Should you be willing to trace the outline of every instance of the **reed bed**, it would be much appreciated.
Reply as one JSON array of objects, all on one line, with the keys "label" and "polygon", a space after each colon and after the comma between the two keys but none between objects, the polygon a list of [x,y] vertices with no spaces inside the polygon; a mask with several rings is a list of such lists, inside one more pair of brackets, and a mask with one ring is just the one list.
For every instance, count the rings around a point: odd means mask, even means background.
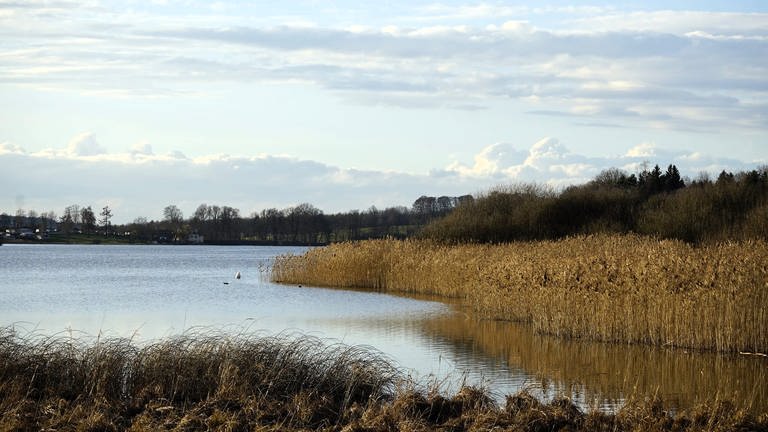
[{"label": "reed bed", "polygon": [[745,430],[768,431],[768,414],[757,417],[724,402],[673,415],[657,400],[637,401],[615,414],[582,411],[566,397],[544,404],[525,392],[507,397],[500,407],[486,390],[466,386],[450,397],[433,390],[418,390],[414,383],[402,380],[394,366],[378,353],[365,348],[323,343],[318,339],[306,337],[259,337],[251,335],[232,336],[207,332],[192,333],[140,346],[127,339],[85,341],[69,337],[20,336],[11,328],[0,329],[0,431],[172,431],[308,431],[462,431],[483,430],[516,431],[568,430],[642,431]]},{"label": "reed bed", "polygon": [[378,240],[337,244],[311,250],[301,256],[278,256],[272,271],[272,279],[277,282],[325,286],[366,288],[383,291],[431,294],[462,299],[484,318],[529,322],[537,332],[565,337],[634,344],[645,344],[724,352],[768,353],[768,242],[757,240],[694,246],[677,240],[662,240],[634,235],[590,235],[551,241],[519,242],[495,245],[448,245],[420,240]]}]

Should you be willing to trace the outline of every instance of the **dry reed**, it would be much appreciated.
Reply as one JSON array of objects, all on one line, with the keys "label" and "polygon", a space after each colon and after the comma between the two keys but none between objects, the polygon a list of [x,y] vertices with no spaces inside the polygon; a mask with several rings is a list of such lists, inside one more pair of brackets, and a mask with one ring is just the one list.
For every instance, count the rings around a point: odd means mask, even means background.
[{"label": "dry reed", "polygon": [[496,245],[446,245],[425,241],[377,240],[338,244],[311,250],[301,256],[278,256],[272,271],[272,279],[278,282],[325,286],[368,288],[381,291],[420,293],[462,298],[484,318],[529,322],[537,332],[565,337],[624,343],[637,343],[729,352],[768,352],[768,243],[761,241],[728,242],[697,247],[675,240],[660,240],[634,235],[595,235],[569,238],[556,241],[520,242]]},{"label": "dry reed", "polygon": [[[211,331],[191,332],[169,339],[138,347],[126,339],[97,339],[91,343],[67,336],[20,335],[10,327],[0,329],[0,412],[5,412],[2,430],[39,429],[41,419],[50,415],[61,421],[69,421],[53,413],[63,410],[71,414],[75,405],[84,408],[95,403],[111,408],[106,411],[122,412],[121,421],[125,423],[125,412],[144,412],[150,405],[162,412],[164,405],[173,410],[214,400],[218,403],[241,407],[248,405],[268,418],[275,417],[285,424],[307,426],[338,423],[352,406],[391,397],[399,373],[382,355],[366,348],[324,343],[321,339],[304,336],[282,336],[260,337],[253,335],[232,336]],[[19,423],[18,427],[6,427],[14,419]],[[117,420],[106,420],[111,425]],[[34,428],[29,422],[34,418]]]},{"label": "dry reed", "polygon": [[198,431],[398,431],[533,431],[556,430],[587,431],[644,431],[745,430],[768,431],[768,415],[753,416],[724,402],[672,416],[656,399],[627,406],[615,415],[596,412],[584,413],[568,399],[560,398],[545,404],[525,393],[509,396],[501,408],[481,389],[466,386],[451,396],[415,390],[413,383],[398,381],[396,369],[379,354],[368,349],[326,344],[314,338],[231,336],[208,332],[188,334],[139,347],[124,339],[96,340],[90,343],[68,337],[19,336],[12,328],[0,329],[0,431],[66,430],[79,431]]}]

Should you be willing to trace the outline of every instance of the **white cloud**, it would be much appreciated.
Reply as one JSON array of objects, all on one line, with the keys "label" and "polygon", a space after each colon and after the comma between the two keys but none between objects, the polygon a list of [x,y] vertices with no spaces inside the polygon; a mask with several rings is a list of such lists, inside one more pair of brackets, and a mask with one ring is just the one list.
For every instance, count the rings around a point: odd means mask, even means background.
[{"label": "white cloud", "polygon": [[[157,97],[199,95],[210,82],[303,83],[341,93],[347,100],[378,105],[457,108],[482,107],[491,101],[512,98],[527,104],[536,101],[531,113],[556,113],[582,124],[598,124],[592,118],[622,126],[717,131],[724,129],[765,130],[768,95],[768,14],[671,11],[629,12],[590,7],[512,7],[483,3],[467,6],[433,5],[415,8],[418,17],[435,21],[416,25],[405,19],[379,26],[360,22],[306,26],[265,24],[251,16],[179,14],[173,17],[115,10],[91,5],[65,7],[66,3],[44,2],[10,9],[18,16],[0,21],[0,35],[6,48],[0,55],[0,83],[127,97]],[[555,23],[540,20],[553,16]]]},{"label": "white cloud", "polygon": [[3,187],[7,194],[0,196],[0,212],[13,213],[19,197],[23,198],[26,208],[40,211],[57,210],[74,203],[97,207],[108,205],[114,208],[117,222],[128,222],[139,216],[160,219],[162,208],[169,204],[176,204],[188,215],[201,203],[228,205],[239,208],[244,215],[270,207],[283,208],[307,201],[328,212],[367,208],[372,204],[378,207],[409,205],[420,195],[459,195],[475,193],[509,182],[540,182],[558,187],[586,182],[602,170],[611,167],[637,170],[645,163],[663,165],[675,162],[684,175],[695,176],[703,170],[715,174],[723,169],[732,170],[754,169],[757,163],[714,157],[694,151],[664,149],[644,143],[617,157],[590,157],[572,152],[555,138],[544,138],[525,148],[507,143],[498,143],[482,148],[468,165],[456,160],[445,169],[419,175],[388,171],[356,170],[280,155],[235,156],[222,154],[191,158],[178,153],[155,154],[144,144],[125,153],[92,153],[94,140],[92,135],[84,134],[73,139],[75,151],[52,149],[31,153],[16,145],[0,142],[0,162]]},{"label": "white cloud", "polygon": [[70,155],[75,156],[97,156],[106,153],[106,149],[97,143],[92,133],[86,132],[78,135],[70,140],[65,151]]},{"label": "white cloud", "polygon": [[[645,166],[676,164],[684,175],[693,176],[702,171],[716,173],[724,169],[733,171],[755,169],[757,161],[746,162],[727,158],[709,156],[697,151],[663,149],[651,143],[642,143],[628,150],[623,156],[593,157],[574,153],[556,139],[549,137],[542,139],[531,145],[527,152],[519,150],[511,144],[495,144],[484,148],[475,156],[473,165],[466,165],[456,160],[448,166],[443,174],[448,173],[461,177],[474,178],[492,178],[499,181],[516,182],[541,182],[556,186],[578,184],[588,181],[604,169],[615,167],[634,172],[641,170]],[[518,155],[511,158],[506,156],[510,154]]]},{"label": "white cloud", "polygon": [[164,155],[132,152],[108,154],[104,153],[93,156],[72,154],[64,149],[52,149],[31,153],[8,143],[0,145],[0,163],[3,167],[2,180],[5,190],[14,190],[16,195],[0,196],[0,212],[15,212],[13,196],[24,196],[27,208],[59,210],[72,203],[96,206],[110,205],[115,209],[116,221],[128,222],[139,216],[159,219],[162,208],[171,203],[178,205],[187,215],[202,202],[238,207],[245,214],[272,206],[283,208],[303,202],[311,202],[327,211],[340,211],[366,208],[373,204],[381,207],[410,204],[421,194],[471,193],[477,189],[476,184],[455,179],[435,180],[428,176],[416,176],[402,173],[345,169],[316,162],[285,156],[266,155],[250,156],[214,155],[190,158],[178,153]]},{"label": "white cloud", "polygon": [[447,5],[438,3],[419,8],[416,15],[410,18],[413,21],[452,21],[507,18],[512,17],[525,17],[533,15],[566,15],[570,17],[581,15],[592,15],[603,14],[611,11],[611,9],[593,6],[569,6],[565,7],[551,6],[536,7],[520,6],[503,6],[485,3],[469,5]]},{"label": "white cloud", "polygon": [[178,150],[175,150],[168,153],[167,157],[172,159],[179,160],[188,160],[189,158],[182,152]]},{"label": "white cloud", "polygon": [[592,165],[581,163],[572,163],[570,164],[553,164],[549,166],[549,172],[553,173],[566,178],[567,179],[576,179],[583,178],[584,175],[594,169]]},{"label": "white cloud", "polygon": [[448,171],[454,172],[466,177],[486,177],[498,175],[507,167],[516,165],[521,163],[525,160],[526,152],[516,149],[513,145],[505,143],[497,143],[486,147],[474,157],[474,164],[471,166],[464,165],[456,161],[447,167]]},{"label": "white cloud", "polygon": [[527,151],[519,150],[511,144],[495,144],[484,148],[474,157],[475,163],[471,167],[456,161],[450,164],[445,170],[461,177],[494,178],[500,181],[535,181],[558,185],[565,183],[573,184],[583,181],[594,171],[595,167],[586,162],[586,157],[570,153],[568,149],[555,138],[546,137],[533,144]]},{"label": "white cloud", "polygon": [[578,28],[591,31],[634,31],[641,32],[650,31],[662,33],[686,34],[696,32],[707,32],[722,35],[760,35],[765,36],[768,31],[768,14],[756,13],[710,12],[704,11],[643,11],[601,14],[593,16],[579,18],[573,21]]},{"label": "white cloud", "polygon": [[543,166],[552,164],[565,159],[568,154],[568,150],[556,139],[547,137],[535,143],[530,149],[528,158],[525,160],[524,164],[537,168]]},{"label": "white cloud", "polygon": [[432,4],[424,7],[417,8],[417,15],[409,18],[414,21],[434,21],[457,20],[468,20],[481,18],[500,17],[507,17],[520,15],[526,12],[528,8],[520,7],[510,7],[485,4],[454,6],[439,4]]},{"label": "white cloud", "polygon": [[522,21],[508,21],[503,23],[501,27],[501,31],[505,33],[530,34],[534,33],[534,28],[528,22]]},{"label": "white cloud", "polygon": [[[553,129],[565,134],[570,125],[625,128],[634,141],[643,129],[657,129],[719,133],[724,141],[755,144],[765,139],[768,121],[768,14],[671,11],[628,12],[610,8],[580,7],[522,7],[480,2],[469,5],[400,6],[395,14],[378,17],[335,9],[330,16],[313,16],[292,10],[277,17],[254,15],[252,5],[221,1],[212,15],[208,3],[183,2],[184,8],[158,10],[139,1],[123,7],[119,2],[35,0],[20,2],[0,2],[0,87],[32,89],[59,94],[59,101],[83,102],[64,89],[122,103],[125,98],[172,98],[180,103],[202,100],[220,89],[255,83],[277,86],[316,87],[338,97],[342,103],[417,109],[470,110],[493,109],[490,119],[502,109],[510,113],[510,123],[519,121],[518,111],[536,117],[532,123],[556,121],[564,128],[535,130],[536,135]],[[144,177],[170,183],[162,201],[196,188],[207,192],[215,186],[230,196],[244,184],[277,203],[289,198],[282,185],[293,185],[298,198],[331,208],[349,197],[341,207],[366,207],[370,202],[408,204],[411,193],[470,193],[498,181],[533,180],[563,184],[585,180],[607,166],[636,167],[646,159],[663,164],[675,159],[690,170],[745,166],[742,162],[713,157],[690,151],[670,152],[645,142],[617,157],[595,158],[573,153],[555,139],[494,144],[427,176],[351,170],[274,155],[251,157],[212,155],[197,157],[192,147],[168,152],[157,142],[161,127],[128,119],[120,132],[135,128],[157,145],[158,155],[148,142],[139,142],[124,153],[110,153],[90,134],[78,135],[64,148],[28,152],[15,144],[0,143],[2,158],[17,157],[29,162],[28,169],[80,169],[102,179],[101,167],[111,167],[145,186]],[[129,103],[109,113],[130,114]],[[178,180],[161,176],[164,169],[179,176]],[[209,185],[199,179],[204,175],[217,176]],[[126,202],[141,200],[139,191]],[[320,188],[328,184],[337,196]],[[52,100],[40,98],[40,108]],[[507,126],[498,120],[489,127]],[[214,191],[205,200],[218,200]],[[296,180],[286,173],[301,172]],[[115,178],[116,186],[129,181]]]},{"label": "white cloud", "polygon": [[15,144],[7,142],[0,142],[0,155],[7,154],[22,154],[26,153],[26,150],[19,146]]},{"label": "white cloud", "polygon": [[656,156],[656,146],[652,143],[645,142],[647,143],[642,143],[632,148],[626,153],[625,157],[636,158],[650,158]]},{"label": "white cloud", "polygon": [[131,153],[135,155],[154,155],[152,147],[147,141],[142,141],[135,144],[131,147]]}]

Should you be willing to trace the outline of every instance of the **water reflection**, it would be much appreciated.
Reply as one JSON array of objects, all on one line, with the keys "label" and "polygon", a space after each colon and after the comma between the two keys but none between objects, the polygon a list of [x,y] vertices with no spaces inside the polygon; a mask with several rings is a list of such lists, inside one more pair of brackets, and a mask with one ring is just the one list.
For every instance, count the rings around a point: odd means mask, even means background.
[{"label": "water reflection", "polygon": [[[3,246],[0,255],[0,325],[11,325],[48,334],[65,333],[131,337],[138,341],[177,334],[199,326],[234,333],[245,331],[268,333],[300,332],[356,345],[368,345],[385,353],[418,381],[439,384],[444,391],[454,391],[462,382],[486,386],[499,396],[526,388],[543,397],[568,393],[584,405],[610,409],[628,398],[644,398],[655,393],[681,407],[718,397],[731,399],[742,405],[751,402],[756,411],[768,412],[768,359],[693,353],[645,347],[566,341],[533,334],[527,326],[475,319],[458,305],[428,296],[395,296],[361,291],[277,285],[260,276],[275,254],[302,252],[305,248],[39,245],[24,246]],[[242,272],[243,279],[233,280],[236,271]]]},{"label": "water reflection", "polygon": [[621,405],[627,399],[642,399],[657,395],[680,409],[717,398],[733,400],[739,406],[761,412],[768,410],[768,361],[762,358],[706,353],[697,353],[645,346],[596,343],[574,340],[568,341],[535,334],[525,325],[506,322],[480,320],[464,312],[448,315],[443,315],[424,322],[424,332],[452,344],[455,350],[462,353],[479,352],[505,363],[510,371],[509,377],[493,384],[512,390],[520,387],[520,374],[526,379],[535,378],[544,395],[565,394],[581,401],[584,405],[611,409]]}]

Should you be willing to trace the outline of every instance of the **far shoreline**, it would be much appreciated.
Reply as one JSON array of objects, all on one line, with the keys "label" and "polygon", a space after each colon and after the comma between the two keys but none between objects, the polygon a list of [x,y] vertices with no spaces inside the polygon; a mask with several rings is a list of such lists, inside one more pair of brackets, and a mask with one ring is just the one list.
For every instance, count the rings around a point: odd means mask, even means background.
[{"label": "far shoreline", "polygon": [[52,240],[32,240],[4,239],[0,241],[0,246],[5,245],[151,245],[174,246],[276,246],[299,247],[317,247],[326,246],[330,243],[318,243],[275,241],[248,240],[226,241],[217,241],[200,243],[180,242],[134,241],[111,238],[107,237],[102,239],[96,239],[92,238],[75,240],[71,239],[62,240],[58,239]]}]

